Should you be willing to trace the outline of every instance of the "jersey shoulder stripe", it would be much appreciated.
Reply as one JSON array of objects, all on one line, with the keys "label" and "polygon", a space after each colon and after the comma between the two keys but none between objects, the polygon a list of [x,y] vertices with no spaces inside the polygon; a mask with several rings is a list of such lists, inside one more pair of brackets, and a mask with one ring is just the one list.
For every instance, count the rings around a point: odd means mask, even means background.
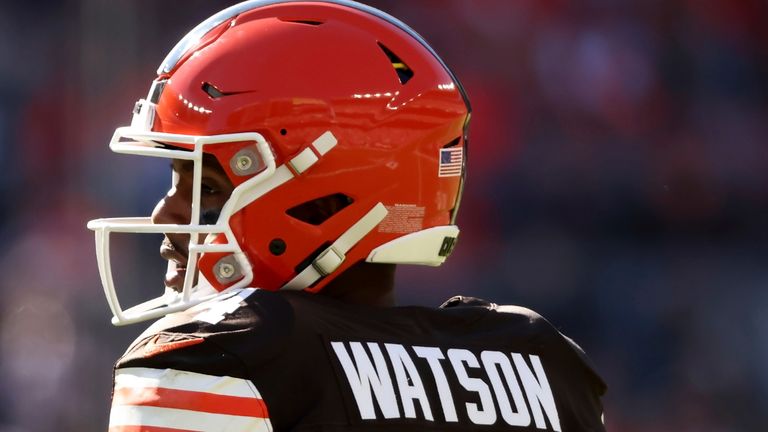
[{"label": "jersey shoulder stripe", "polygon": [[128,432],[133,430],[174,431],[272,431],[267,408],[259,392],[250,381],[226,376],[215,376],[171,369],[126,368],[115,371],[115,387],[110,418],[110,432]]},{"label": "jersey shoulder stripe", "polygon": [[117,426],[109,428],[108,432],[196,432],[192,431],[174,428],[157,427],[143,426]]}]

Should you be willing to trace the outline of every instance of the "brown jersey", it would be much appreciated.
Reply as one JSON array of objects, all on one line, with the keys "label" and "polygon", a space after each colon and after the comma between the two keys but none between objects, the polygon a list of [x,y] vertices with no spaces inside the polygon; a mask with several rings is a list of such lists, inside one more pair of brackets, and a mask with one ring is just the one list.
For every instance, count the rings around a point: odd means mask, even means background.
[{"label": "brown jersey", "polygon": [[375,307],[345,304],[319,295],[244,289],[160,320],[138,338],[116,365],[110,431],[318,431],[337,432],[376,431],[603,431],[601,400],[606,387],[579,347],[536,313],[517,306],[500,306],[474,298],[455,297],[439,308],[411,307]]}]

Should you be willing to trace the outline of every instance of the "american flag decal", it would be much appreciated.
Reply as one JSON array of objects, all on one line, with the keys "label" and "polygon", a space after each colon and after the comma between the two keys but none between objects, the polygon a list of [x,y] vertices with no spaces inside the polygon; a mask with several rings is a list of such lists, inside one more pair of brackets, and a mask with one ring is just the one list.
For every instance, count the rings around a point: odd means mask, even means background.
[{"label": "american flag decal", "polygon": [[462,172],[463,160],[463,147],[453,147],[449,148],[440,149],[440,156],[438,174],[439,177],[447,177],[460,176]]}]

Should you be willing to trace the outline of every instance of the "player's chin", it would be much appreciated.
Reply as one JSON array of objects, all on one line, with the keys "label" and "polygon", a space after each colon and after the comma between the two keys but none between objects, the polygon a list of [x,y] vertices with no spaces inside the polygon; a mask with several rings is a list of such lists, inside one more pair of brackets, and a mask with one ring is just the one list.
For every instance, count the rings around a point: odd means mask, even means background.
[{"label": "player's chin", "polygon": [[178,292],[182,292],[184,287],[184,283],[186,276],[186,269],[173,266],[169,266],[169,267],[166,273],[164,283],[166,287],[174,290]]}]

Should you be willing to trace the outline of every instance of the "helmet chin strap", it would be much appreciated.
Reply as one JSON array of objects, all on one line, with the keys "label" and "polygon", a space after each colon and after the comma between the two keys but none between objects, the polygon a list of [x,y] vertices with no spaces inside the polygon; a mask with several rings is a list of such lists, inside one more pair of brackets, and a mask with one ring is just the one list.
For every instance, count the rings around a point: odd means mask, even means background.
[{"label": "helmet chin strap", "polygon": [[320,279],[332,273],[338,269],[346,258],[345,254],[377,226],[386,216],[388,212],[385,206],[380,201],[367,213],[346,231],[330,246],[322,252],[303,270],[281,288],[288,290],[302,290],[310,286]]}]

